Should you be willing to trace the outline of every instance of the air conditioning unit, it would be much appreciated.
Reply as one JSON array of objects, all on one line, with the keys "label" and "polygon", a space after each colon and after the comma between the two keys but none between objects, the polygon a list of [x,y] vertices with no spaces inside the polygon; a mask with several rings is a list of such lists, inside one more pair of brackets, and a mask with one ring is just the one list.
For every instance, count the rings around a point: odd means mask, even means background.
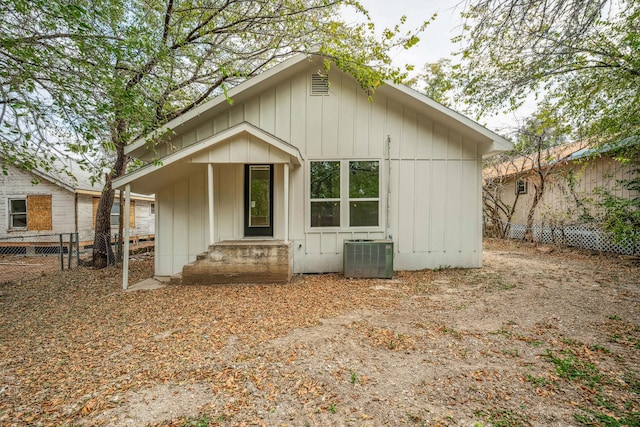
[{"label": "air conditioning unit", "polygon": [[344,263],[343,268],[345,277],[352,278],[393,278],[393,241],[387,240],[344,240],[344,247],[343,256]]}]

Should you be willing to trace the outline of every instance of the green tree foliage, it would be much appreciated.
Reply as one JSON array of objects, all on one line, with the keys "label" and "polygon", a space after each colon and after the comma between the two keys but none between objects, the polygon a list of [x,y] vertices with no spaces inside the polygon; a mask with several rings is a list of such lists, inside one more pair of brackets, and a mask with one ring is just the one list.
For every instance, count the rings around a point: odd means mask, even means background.
[{"label": "green tree foliage", "polygon": [[[636,0],[524,0],[474,0],[464,12],[466,23],[464,33],[459,39],[463,46],[461,58],[462,64],[457,77],[463,85],[467,102],[476,106],[478,116],[490,112],[515,110],[531,94],[564,113],[565,120],[573,126],[573,136],[578,139],[589,139],[601,147],[619,146],[619,157],[625,161],[636,159],[640,150],[640,16],[640,1]],[[626,230],[634,229],[631,234],[638,234],[637,221],[632,219],[638,213],[634,200],[605,196],[602,206],[609,217],[603,224],[620,239],[629,234]],[[634,175],[627,182],[634,182],[638,174]]]},{"label": "green tree foliage", "polygon": [[454,94],[457,87],[453,77],[456,66],[452,65],[452,61],[447,58],[443,58],[434,63],[428,63],[424,65],[423,73],[420,73],[409,82],[415,89],[432,99],[448,107],[452,107],[454,103]]},{"label": "green tree foliage", "polygon": [[95,82],[105,76],[97,76],[102,68],[94,66],[100,62],[109,60],[111,42],[98,26],[92,28],[89,24],[103,21],[110,15],[110,2],[94,1],[90,10],[80,2],[53,2],[46,0],[7,0],[0,4],[0,118],[0,161],[6,174],[4,164],[9,163],[28,169],[35,167],[50,169],[54,160],[65,152],[64,144],[56,143],[61,139],[73,142],[83,139],[91,141],[94,136],[95,126],[90,125],[92,114],[96,109]]},{"label": "green tree foliage", "polygon": [[581,136],[595,136],[602,141],[617,141],[640,134],[640,3],[636,0],[588,0],[552,1],[530,0],[523,1],[477,0],[465,11],[466,23],[465,34],[459,38],[464,46],[462,53],[462,67],[459,77],[464,83],[467,100],[478,106],[479,114],[504,108],[511,109],[520,105],[532,93],[562,108],[575,125]]},{"label": "green tree foliage", "polygon": [[[624,178],[617,181],[613,189],[601,188],[595,190],[600,197],[596,204],[600,211],[598,220],[604,229],[612,234],[618,243],[627,244],[632,244],[632,247],[637,248],[638,241],[640,240],[640,158],[636,157],[631,163],[632,166],[628,172],[630,178]],[[625,159],[630,153],[623,148],[618,150],[623,152]],[[628,195],[623,198],[618,190],[621,190]]]},{"label": "green tree foliage", "polygon": [[[342,7],[352,7],[366,16],[366,11],[354,0],[130,0],[66,2],[62,0],[7,0],[0,8],[0,62],[2,90],[0,104],[9,114],[3,116],[2,147],[4,158],[26,168],[37,166],[33,159],[46,165],[53,149],[94,159],[106,153],[110,168],[97,211],[94,264],[104,266],[107,259],[100,235],[110,233],[109,215],[115,193],[110,182],[125,172],[128,160],[124,153],[124,146],[160,125],[194,108],[231,87],[298,52],[318,51],[342,69],[353,75],[370,94],[386,79],[400,81],[407,71],[393,67],[388,53],[395,48],[409,48],[418,42],[417,34],[426,24],[414,31],[403,31],[400,25],[383,31],[381,39],[376,38],[374,25],[350,26],[336,19]],[[46,132],[56,132],[56,138],[49,137]]]}]

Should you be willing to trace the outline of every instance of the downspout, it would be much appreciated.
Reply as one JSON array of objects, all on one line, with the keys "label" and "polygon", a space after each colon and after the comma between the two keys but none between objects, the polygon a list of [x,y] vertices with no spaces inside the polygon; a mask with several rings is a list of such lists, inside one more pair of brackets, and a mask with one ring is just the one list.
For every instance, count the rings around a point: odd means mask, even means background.
[{"label": "downspout", "polygon": [[387,174],[387,210],[385,230],[385,237],[390,240],[393,240],[393,236],[390,234],[391,220],[391,152],[390,154],[391,141],[390,134],[387,137],[387,159],[388,163]]}]

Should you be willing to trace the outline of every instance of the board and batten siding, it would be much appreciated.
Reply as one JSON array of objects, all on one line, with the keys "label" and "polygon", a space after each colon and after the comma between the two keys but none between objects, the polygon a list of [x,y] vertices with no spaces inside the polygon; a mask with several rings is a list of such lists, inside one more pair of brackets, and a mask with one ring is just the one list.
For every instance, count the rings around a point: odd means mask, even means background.
[{"label": "board and batten siding", "polygon": [[[207,172],[205,164],[189,164],[191,172],[181,179],[177,180],[156,193],[156,226],[163,233],[156,233],[156,274],[161,276],[172,275],[181,271],[183,265],[194,261],[197,255],[207,250],[209,231],[207,189]],[[236,163],[214,164],[214,233],[217,242],[228,240],[238,240],[243,238],[244,202],[244,165]],[[284,201],[283,190],[283,165],[274,165],[274,237],[281,240],[284,236],[283,207]]]},{"label": "board and batten siding", "polygon": [[[380,239],[390,236],[395,243],[395,269],[410,269],[445,266],[474,267],[481,263],[481,156],[475,142],[417,110],[378,92],[371,103],[353,78],[338,71],[329,71],[329,96],[310,95],[310,77],[318,69],[310,64],[308,69],[244,102],[237,102],[226,111],[200,121],[198,125],[172,138],[171,144],[178,150],[245,121],[298,148],[304,161],[301,167],[290,169],[289,208],[289,237],[292,242],[294,273],[342,271],[342,250],[344,239]],[[310,160],[376,160],[380,162],[380,220],[379,227],[324,229],[309,227],[308,169]],[[206,164],[187,163],[191,173],[156,193],[158,203],[157,226],[163,232],[157,236],[156,275],[178,274],[183,265],[194,260],[196,255],[206,250],[208,232],[206,182]],[[242,238],[243,204],[243,170],[240,164],[214,163],[215,241]],[[281,220],[283,169],[281,164],[275,165],[274,211],[276,220]],[[275,223],[274,237],[283,236],[283,223]]]}]

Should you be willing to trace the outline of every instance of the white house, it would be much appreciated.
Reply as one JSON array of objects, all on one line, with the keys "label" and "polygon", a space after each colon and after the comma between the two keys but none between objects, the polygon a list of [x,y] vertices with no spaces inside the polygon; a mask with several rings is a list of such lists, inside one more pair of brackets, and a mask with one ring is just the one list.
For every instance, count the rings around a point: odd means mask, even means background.
[{"label": "white house", "polygon": [[[27,172],[7,164],[7,175],[0,174],[0,246],[18,238],[28,241],[30,237],[43,234],[78,233],[78,238],[83,245],[93,244],[96,208],[102,189],[101,183],[92,184],[89,175],[73,162],[59,162],[59,169],[44,171],[36,169]],[[132,235],[153,238],[155,222],[155,197],[135,194],[131,197],[130,204],[132,208],[129,220]],[[112,213],[112,226],[117,228],[119,217],[119,204],[117,198]],[[67,172],[71,173],[76,179],[69,176]]]},{"label": "white house", "polygon": [[[114,182],[115,187],[156,195],[156,228],[155,275],[168,276],[183,272],[183,281],[204,282],[254,280],[287,280],[291,273],[338,272],[343,270],[343,241],[358,239],[387,239],[393,242],[395,270],[413,270],[443,266],[474,267],[481,266],[482,238],[481,213],[482,157],[511,148],[511,143],[469,119],[404,86],[388,83],[378,88],[371,103],[354,78],[334,68],[325,74],[319,56],[298,55],[228,91],[232,104],[222,95],[164,125],[155,135],[162,141],[151,150],[146,140],[139,140],[127,147],[126,154],[150,163]],[[256,271],[260,275],[248,278],[240,273],[243,269]],[[286,265],[285,271],[273,264]],[[162,162],[151,162],[158,156]]]}]

